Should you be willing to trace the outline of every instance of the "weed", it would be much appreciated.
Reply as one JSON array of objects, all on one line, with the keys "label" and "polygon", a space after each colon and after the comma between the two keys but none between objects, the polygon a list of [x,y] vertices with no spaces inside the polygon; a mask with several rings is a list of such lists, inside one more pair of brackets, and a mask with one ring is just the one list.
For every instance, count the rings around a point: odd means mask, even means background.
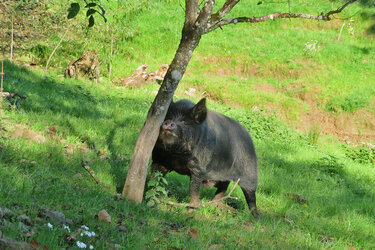
[{"label": "weed", "polygon": [[145,198],[147,202],[147,205],[152,207],[158,205],[160,202],[160,198],[165,197],[167,196],[167,192],[165,188],[168,184],[167,180],[164,177],[162,173],[158,172],[156,172],[151,178],[151,179],[147,184],[148,189],[146,193],[145,194]]},{"label": "weed", "polygon": [[50,54],[52,50],[46,45],[40,43],[30,49],[30,51],[33,57],[34,62],[38,64],[45,65]]},{"label": "weed", "polygon": [[344,164],[340,162],[340,159],[332,155],[327,155],[329,156],[323,157],[318,160],[313,164],[313,168],[317,170],[330,176],[337,176],[342,175],[344,166]]},{"label": "weed", "polygon": [[371,144],[363,144],[362,146],[352,147],[344,146],[345,150],[345,155],[352,160],[362,164],[371,164],[375,167],[375,146]]},{"label": "weed", "polygon": [[308,140],[308,142],[312,145],[317,145],[321,132],[319,126],[320,125],[316,125],[309,129],[307,136]]},{"label": "weed", "polygon": [[305,47],[303,51],[304,51],[305,55],[310,57],[314,56],[319,53],[320,47],[319,42],[316,40],[312,40],[310,41],[305,43]]},{"label": "weed", "polygon": [[360,94],[355,93],[348,96],[345,99],[341,105],[342,110],[344,111],[353,113],[361,108],[365,107],[368,103],[369,105],[369,96],[365,94],[360,95]]}]

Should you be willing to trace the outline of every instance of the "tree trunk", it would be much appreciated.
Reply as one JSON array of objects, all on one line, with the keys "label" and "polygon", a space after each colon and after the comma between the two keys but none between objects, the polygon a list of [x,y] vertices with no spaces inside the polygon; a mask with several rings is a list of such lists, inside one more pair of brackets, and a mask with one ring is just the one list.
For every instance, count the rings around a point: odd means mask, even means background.
[{"label": "tree trunk", "polygon": [[122,194],[122,196],[137,203],[142,203],[143,195],[147,172],[148,165],[152,151],[158,136],[160,127],[165,118],[168,109],[178,84],[184,73],[194,50],[197,46],[200,40],[201,36],[200,32],[191,28],[191,25],[187,24],[186,23],[182,32],[182,37],[178,48],[174,58],[170,65],[163,82],[153,103],[148,112],[147,118],[137,140],[124,187]]}]

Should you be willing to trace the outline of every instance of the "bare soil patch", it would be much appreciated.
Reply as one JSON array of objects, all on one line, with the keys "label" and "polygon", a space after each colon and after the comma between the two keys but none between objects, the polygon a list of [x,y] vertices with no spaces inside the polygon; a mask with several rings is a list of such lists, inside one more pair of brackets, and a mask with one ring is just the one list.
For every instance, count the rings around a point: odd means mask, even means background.
[{"label": "bare soil patch", "polygon": [[[288,119],[288,111],[280,105],[275,103],[263,104],[268,111],[276,112],[278,116],[292,126],[302,131],[307,132],[317,129],[324,135],[333,135],[338,136],[341,140],[356,143],[363,141],[375,141],[375,114],[365,109],[359,110],[353,113],[344,112],[336,113],[326,112],[324,109],[326,101],[322,99],[320,89],[298,83],[289,85],[281,89],[264,82],[264,78],[275,78],[279,80],[290,79],[298,79],[312,72],[315,74],[325,70],[323,66],[307,58],[299,58],[294,61],[295,68],[289,68],[285,65],[281,64],[271,64],[265,67],[260,68],[256,63],[250,62],[246,62],[242,58],[237,59],[234,65],[232,61],[233,59],[229,57],[215,57],[198,55],[198,59],[205,65],[212,65],[206,72],[218,76],[230,76],[237,75],[243,77],[247,77],[252,76],[260,79],[261,84],[255,84],[254,87],[257,91],[275,94],[280,93],[300,100],[306,104],[307,108],[301,107],[299,116],[297,120],[292,120]],[[233,106],[240,106],[231,100],[222,100],[222,98],[210,92],[206,95],[213,100],[219,100]],[[333,25],[338,25],[337,21]]]},{"label": "bare soil patch", "polygon": [[[304,112],[301,112],[298,120],[288,120],[285,114],[288,111],[279,106],[275,109],[274,104],[269,105],[269,108],[276,111],[280,118],[284,119],[289,124],[296,128],[305,132],[308,132],[317,128],[322,135],[333,135],[338,136],[340,140],[355,143],[363,141],[375,141],[375,114],[372,113],[364,109],[361,109],[353,113],[342,112],[338,113],[331,113],[323,111],[321,107],[325,106],[319,98],[321,93],[319,89],[305,90],[305,86],[302,85],[298,86],[293,86],[295,93],[295,98],[297,98],[304,102],[308,107],[308,111]],[[266,84],[256,87],[261,91],[269,92],[273,93],[282,92],[272,85]]]}]

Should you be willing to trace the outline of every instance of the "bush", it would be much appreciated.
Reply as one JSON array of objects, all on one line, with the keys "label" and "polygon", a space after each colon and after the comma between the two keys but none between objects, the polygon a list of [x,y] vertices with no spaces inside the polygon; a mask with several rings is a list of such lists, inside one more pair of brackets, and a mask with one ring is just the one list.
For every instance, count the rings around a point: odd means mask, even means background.
[{"label": "bush", "polygon": [[363,146],[355,147],[346,147],[345,150],[346,150],[345,155],[349,158],[356,162],[363,164],[373,164],[375,167],[375,148],[372,144],[372,146],[368,145],[361,145]]}]

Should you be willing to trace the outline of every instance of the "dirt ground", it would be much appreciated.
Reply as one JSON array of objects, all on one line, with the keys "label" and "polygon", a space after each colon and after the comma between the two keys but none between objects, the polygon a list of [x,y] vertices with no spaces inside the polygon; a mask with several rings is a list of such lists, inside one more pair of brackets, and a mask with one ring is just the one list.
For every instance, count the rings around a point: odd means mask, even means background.
[{"label": "dirt ground", "polygon": [[[341,141],[345,141],[351,143],[358,143],[362,141],[375,141],[375,115],[364,108],[352,113],[344,112],[334,113],[323,111],[319,107],[320,101],[317,97],[322,93],[318,89],[306,91],[297,91],[305,87],[301,86],[290,86],[298,90],[295,91],[297,98],[304,102],[308,107],[308,111],[300,113],[299,119],[291,121],[287,119],[285,113],[288,111],[281,108],[274,109],[271,104],[269,108],[276,111],[281,118],[294,127],[302,131],[307,132],[318,129],[321,134],[326,135],[334,135],[339,137]],[[276,93],[281,91],[274,86],[267,84],[257,85],[254,87],[260,91]]]}]

